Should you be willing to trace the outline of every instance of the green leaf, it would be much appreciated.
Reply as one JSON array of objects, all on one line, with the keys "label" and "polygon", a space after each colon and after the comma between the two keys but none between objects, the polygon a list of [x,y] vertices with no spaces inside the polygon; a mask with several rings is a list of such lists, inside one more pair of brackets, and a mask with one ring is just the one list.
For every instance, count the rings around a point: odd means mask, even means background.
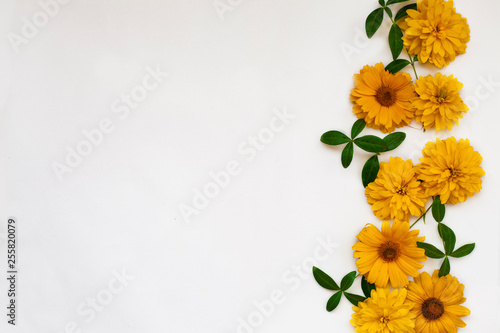
[{"label": "green leaf", "polygon": [[364,166],[362,170],[362,182],[364,187],[367,187],[369,183],[373,182],[376,178],[380,167],[378,157],[379,156],[375,155],[368,159]]},{"label": "green leaf", "polygon": [[434,246],[434,245],[422,242],[417,242],[417,246],[420,248],[425,250],[425,255],[430,258],[436,259],[440,259],[445,257],[445,254]]},{"label": "green leaf", "polygon": [[380,6],[384,7],[385,5],[385,1],[383,0],[379,0],[379,2]]},{"label": "green leaf", "polygon": [[470,243],[472,244],[468,244],[464,245],[456,250],[452,253],[451,252],[450,256],[456,258],[460,258],[468,255],[473,251],[475,247],[475,243]]},{"label": "green leaf", "polygon": [[353,125],[351,131],[351,138],[353,139],[361,133],[366,126],[366,121],[365,123],[364,119],[358,119]]},{"label": "green leaf", "polygon": [[365,297],[357,295],[344,292],[344,296],[348,299],[349,303],[350,301],[354,306],[358,306],[358,303],[361,302],[365,301],[366,299]]},{"label": "green leaf", "polygon": [[326,308],[327,311],[330,312],[334,310],[338,306],[341,299],[342,293],[343,292],[339,291],[332,296],[331,296],[327,303]]},{"label": "green leaf", "polygon": [[367,136],[360,137],[354,140],[354,143],[360,148],[368,152],[377,153],[386,151],[387,147],[387,143],[382,139],[376,136],[370,135],[365,135]]},{"label": "green leaf", "polygon": [[342,133],[338,131],[328,131],[322,135],[320,140],[324,143],[330,145],[338,145],[346,143],[352,141],[349,137]]},{"label": "green leaf", "polygon": [[414,62],[418,62],[419,60],[418,59],[418,55],[415,55],[413,59]]},{"label": "green leaf", "polygon": [[387,3],[387,5],[391,5],[392,4],[404,2],[409,1],[407,0],[389,0]]},{"label": "green leaf", "polygon": [[406,16],[407,16],[407,10],[413,9],[411,10],[417,10],[417,6],[416,3],[414,3],[405,6],[398,11],[395,17],[394,21],[396,22]]},{"label": "green leaf", "polygon": [[400,132],[394,132],[390,134],[389,134],[383,138],[387,145],[387,150],[385,151],[390,151],[395,149],[400,146],[402,142],[406,139],[406,133]]},{"label": "green leaf", "polygon": [[349,289],[352,285],[356,277],[356,271],[353,271],[344,276],[341,282],[340,289],[343,291],[345,291]]},{"label": "green leaf", "polygon": [[365,27],[366,33],[368,37],[369,38],[374,37],[373,36],[380,27],[382,23],[383,19],[384,12],[383,8],[378,8],[371,12],[368,16],[366,20]]},{"label": "green leaf", "polygon": [[456,238],[455,234],[452,230],[452,229],[442,223],[438,223],[438,231],[441,238],[443,239],[444,243],[445,252],[447,255],[452,253],[454,250],[456,242]]},{"label": "green leaf", "polygon": [[392,55],[394,60],[398,58],[401,53],[403,49],[403,39],[402,41],[403,34],[400,27],[396,24],[394,23],[391,27],[389,34],[389,43]]},{"label": "green leaf", "polygon": [[445,208],[444,204],[442,204],[440,200],[440,196],[439,195],[435,197],[435,198],[432,205],[432,214],[435,220],[435,221],[440,222],[444,219],[445,213]]},{"label": "green leaf", "polygon": [[442,264],[440,269],[439,272],[439,277],[442,277],[448,275],[450,272],[450,262],[448,258],[449,257],[446,257]]},{"label": "green leaf", "polygon": [[340,290],[340,288],[332,278],[327,274],[318,268],[317,267],[313,267],[313,275],[318,284],[324,288],[330,290]]},{"label": "green leaf", "polygon": [[376,290],[376,285],[369,283],[366,279],[364,275],[362,278],[361,284],[362,290],[364,294],[367,298],[371,297],[371,290]]},{"label": "green leaf", "polygon": [[392,11],[389,7],[384,7],[385,12],[387,13],[390,18],[394,17],[393,16]]},{"label": "green leaf", "polygon": [[354,147],[352,142],[349,142],[344,148],[341,155],[341,161],[344,168],[348,168],[351,163],[353,159],[353,155]]},{"label": "green leaf", "polygon": [[410,64],[410,61],[409,61],[405,59],[397,59],[389,63],[385,68],[385,70],[389,71],[390,73],[394,74],[398,72]]}]

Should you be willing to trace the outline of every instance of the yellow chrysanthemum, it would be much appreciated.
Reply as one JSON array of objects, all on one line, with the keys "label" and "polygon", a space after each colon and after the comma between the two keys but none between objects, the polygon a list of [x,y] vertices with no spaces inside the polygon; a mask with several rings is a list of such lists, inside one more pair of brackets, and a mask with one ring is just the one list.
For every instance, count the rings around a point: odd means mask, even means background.
[{"label": "yellow chrysanthemum", "polygon": [[424,266],[420,263],[427,260],[424,250],[417,247],[417,242],[423,242],[426,237],[418,237],[419,231],[415,230],[409,231],[410,226],[407,222],[394,221],[392,227],[388,221],[383,222],[381,231],[376,227],[370,224],[364,227],[357,236],[358,242],[352,247],[355,251],[353,257],[358,258],[356,265],[360,274],[365,275],[367,281],[374,284],[378,287],[385,288],[390,281],[393,288],[397,288],[402,286],[406,286],[409,282],[407,275],[413,276],[419,276],[419,270]]},{"label": "yellow chrysanthemum", "polygon": [[470,30],[466,19],[456,12],[452,0],[447,1],[441,0],[417,0],[417,10],[407,10],[408,16],[405,21],[407,27],[404,32],[403,40],[405,49],[408,49],[411,56],[418,55],[419,62],[424,63],[429,62],[440,68],[447,65],[454,60],[456,55],[463,54],[466,52],[466,44],[470,39]]},{"label": "yellow chrysanthemum", "polygon": [[414,277],[414,282],[410,282],[408,289],[408,294],[407,298],[414,303],[412,311],[416,317],[415,324],[415,329],[416,333],[457,333],[457,327],[465,327],[466,325],[460,317],[470,315],[470,309],[460,305],[467,300],[463,296],[464,285],[460,283],[456,278],[450,275],[439,277],[438,270],[435,270],[432,276],[425,272],[418,277]]},{"label": "yellow chrysanthemum", "polygon": [[368,127],[379,129],[384,133],[393,132],[395,128],[408,125],[414,117],[414,113],[411,109],[411,105],[410,100],[416,96],[411,78],[408,73],[400,73],[392,74],[386,71],[382,63],[379,63],[374,66],[365,66],[359,73],[354,75],[354,82],[355,88],[351,89],[350,100],[354,103],[353,111],[359,119],[364,119]]},{"label": "yellow chrysanthemum", "polygon": [[407,290],[403,288],[399,290],[394,290],[390,293],[388,288],[378,288],[371,291],[371,297],[364,301],[353,307],[354,312],[350,321],[355,328],[355,333],[415,333],[414,329],[415,325],[414,320],[416,313],[409,311],[413,308],[413,303],[407,300]]},{"label": "yellow chrysanthemum", "polygon": [[383,220],[395,219],[408,222],[410,218],[410,215],[419,216],[425,211],[425,204],[428,198],[425,194],[425,191],[417,177],[416,170],[411,159],[405,161],[399,157],[391,157],[388,163],[382,162],[376,179],[366,187],[365,193],[367,200],[372,206],[372,210],[377,217]]},{"label": "yellow chrysanthemum", "polygon": [[450,203],[454,204],[465,201],[470,197],[481,190],[482,186],[482,182],[481,178],[485,173],[481,166],[482,158],[480,154],[473,149],[468,139],[461,139],[458,143],[454,136],[444,140],[437,139],[436,143],[432,142],[428,142],[423,150],[423,156],[420,160],[421,164],[417,165],[418,171],[418,178],[424,181],[422,184],[426,189],[426,194],[430,196],[440,195],[440,199],[442,203]]},{"label": "yellow chrysanthemum", "polygon": [[462,113],[464,113],[470,109],[467,106],[462,100],[459,93],[464,85],[452,76],[445,76],[439,73],[434,78],[430,75],[424,77],[420,77],[415,84],[416,91],[419,96],[412,100],[412,106],[415,110],[416,121],[423,123],[425,129],[434,128],[438,131],[448,128],[451,131],[454,122],[458,126],[458,119],[463,117]]}]

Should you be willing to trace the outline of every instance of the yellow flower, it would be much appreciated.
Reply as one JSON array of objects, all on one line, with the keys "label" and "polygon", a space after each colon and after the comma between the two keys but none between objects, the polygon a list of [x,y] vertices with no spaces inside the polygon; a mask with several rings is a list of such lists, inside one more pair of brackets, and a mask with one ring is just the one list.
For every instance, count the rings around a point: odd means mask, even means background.
[{"label": "yellow flower", "polygon": [[365,275],[367,281],[374,284],[378,287],[384,288],[388,285],[389,279],[393,288],[396,288],[408,285],[409,281],[407,275],[414,276],[419,276],[419,270],[424,266],[420,263],[427,260],[424,250],[417,247],[417,242],[423,242],[426,237],[418,237],[419,230],[409,230],[410,224],[405,222],[394,221],[392,227],[388,221],[383,222],[381,231],[376,227],[370,224],[364,227],[357,236],[358,242],[352,247],[355,251],[353,257],[358,258],[356,265],[360,274]]},{"label": "yellow flower", "polygon": [[416,315],[415,326],[416,333],[457,333],[457,327],[465,327],[466,325],[460,317],[470,315],[470,309],[460,305],[467,300],[463,296],[464,285],[460,283],[456,278],[450,275],[439,277],[438,270],[435,270],[432,276],[425,272],[418,277],[414,277],[414,282],[410,282],[408,289],[408,299],[415,303],[411,312]]},{"label": "yellow flower", "polygon": [[418,79],[415,86],[418,96],[412,100],[412,106],[415,110],[416,121],[423,123],[425,129],[436,127],[437,132],[446,128],[451,130],[454,122],[458,126],[458,119],[463,117],[462,113],[464,113],[469,109],[460,97],[459,92],[464,85],[452,76],[445,76],[438,72],[435,78],[430,75]]},{"label": "yellow flower", "polygon": [[467,19],[458,14],[453,6],[453,1],[435,0],[417,0],[417,10],[407,10],[408,16],[405,21],[407,28],[404,32],[403,40],[405,49],[409,50],[410,55],[418,55],[419,62],[424,63],[429,62],[440,68],[447,65],[454,60],[456,55],[463,54],[466,52],[466,44],[470,39],[470,31]]},{"label": "yellow flower", "polygon": [[354,75],[354,82],[355,88],[351,89],[350,100],[354,103],[353,111],[359,119],[364,119],[368,127],[379,129],[384,133],[393,132],[396,127],[400,127],[408,125],[414,117],[414,112],[409,109],[411,105],[410,101],[415,95],[414,88],[411,77],[408,73],[400,73],[392,74],[386,71],[382,63],[379,63],[374,66],[365,66],[359,73]]},{"label": "yellow flower", "polygon": [[403,288],[399,290],[394,290],[390,293],[388,288],[379,288],[371,291],[371,297],[364,301],[353,307],[354,312],[350,321],[355,328],[355,333],[377,333],[381,332],[386,333],[415,333],[414,329],[415,325],[414,320],[416,314],[410,311],[413,307],[413,303],[407,300],[407,290]]},{"label": "yellow flower", "polygon": [[368,203],[372,205],[372,210],[377,217],[383,220],[395,219],[408,222],[411,215],[416,216],[420,216],[425,209],[425,204],[428,198],[425,194],[425,191],[417,177],[416,170],[414,167],[411,159],[405,161],[399,157],[391,157],[388,163],[382,162],[376,179],[366,187],[365,193]]},{"label": "yellow flower", "polygon": [[454,204],[465,201],[470,197],[481,190],[482,186],[482,182],[481,178],[485,173],[481,166],[482,158],[480,154],[473,149],[468,139],[461,139],[458,143],[454,136],[444,140],[437,139],[436,143],[432,142],[428,142],[423,150],[423,156],[420,160],[421,164],[417,165],[418,171],[418,178],[424,181],[422,184],[426,189],[426,193],[430,196],[440,195],[440,199],[442,203],[450,203]]}]

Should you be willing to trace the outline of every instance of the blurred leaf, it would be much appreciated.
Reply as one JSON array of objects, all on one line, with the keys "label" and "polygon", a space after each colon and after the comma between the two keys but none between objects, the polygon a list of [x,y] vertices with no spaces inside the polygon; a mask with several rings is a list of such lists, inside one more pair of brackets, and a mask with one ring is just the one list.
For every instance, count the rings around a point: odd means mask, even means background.
[{"label": "blurred leaf", "polygon": [[475,243],[471,243],[473,244],[467,244],[459,248],[452,253],[451,252],[450,256],[456,258],[460,258],[469,255],[475,248]]},{"label": "blurred leaf", "polygon": [[456,242],[456,238],[455,234],[452,230],[452,229],[442,223],[438,223],[438,231],[441,238],[443,239],[444,243],[445,253],[447,254],[451,254],[454,250]]},{"label": "blurred leaf", "polygon": [[448,275],[450,272],[450,262],[448,258],[449,257],[446,257],[442,264],[440,269],[439,272],[439,277],[442,277]]},{"label": "blurred leaf", "polygon": [[354,146],[352,142],[349,142],[344,148],[342,152],[341,159],[342,164],[344,168],[348,168],[351,163],[353,159],[353,152]]},{"label": "blurred leaf", "polygon": [[389,34],[389,43],[392,55],[394,60],[398,58],[401,53],[403,49],[403,42],[402,38],[403,34],[400,27],[396,24],[394,23],[391,27]]},{"label": "blurred leaf", "polygon": [[445,254],[434,246],[434,245],[427,243],[421,242],[417,242],[417,246],[425,250],[425,255],[430,258],[436,259],[440,259],[445,257]]},{"label": "blurred leaf", "polygon": [[369,183],[373,182],[376,178],[379,170],[379,162],[378,157],[379,156],[375,155],[368,159],[364,166],[362,170],[362,182],[364,187],[367,187]]},{"label": "blurred leaf", "polygon": [[407,16],[407,10],[411,9],[416,10],[417,10],[417,6],[416,3],[414,3],[405,6],[398,11],[395,17],[394,21],[396,22],[406,16]]},{"label": "blurred leaf", "polygon": [[403,59],[397,59],[389,63],[385,68],[385,70],[389,71],[390,73],[394,74],[398,72],[410,64],[410,61]]},{"label": "blurred leaf", "polygon": [[369,38],[374,37],[373,36],[380,27],[382,23],[383,19],[384,12],[383,8],[378,8],[371,12],[368,16],[365,23],[365,27],[366,33],[368,37]]},{"label": "blurred leaf", "polygon": [[384,7],[385,5],[385,1],[383,0],[379,0],[379,2],[380,6]]},{"label": "blurred leaf", "polygon": [[356,271],[353,271],[344,276],[341,282],[340,289],[343,291],[345,291],[349,289],[352,285],[356,277]]},{"label": "blurred leaf", "polygon": [[324,143],[330,145],[338,145],[346,143],[352,141],[349,137],[342,133],[338,131],[328,131],[322,135],[320,140]]},{"label": "blurred leaf", "polygon": [[387,150],[385,151],[390,151],[395,149],[400,146],[402,142],[406,139],[406,133],[400,132],[394,132],[390,134],[389,134],[383,138],[387,145]]},{"label": "blurred leaf", "polygon": [[351,138],[353,139],[361,133],[366,126],[366,121],[365,123],[364,119],[358,119],[353,125],[351,131]]},{"label": "blurred leaf", "polygon": [[354,143],[360,148],[368,152],[377,153],[384,152],[387,148],[387,143],[382,139],[376,136],[370,135],[365,135],[367,136],[360,137],[354,140]]},{"label": "blurred leaf", "polygon": [[330,290],[340,290],[340,288],[332,278],[327,274],[318,268],[317,267],[313,267],[313,275],[318,284],[324,288]]},{"label": "blurred leaf", "polygon": [[330,312],[332,311],[338,306],[341,299],[342,293],[343,292],[339,291],[332,296],[331,296],[327,303],[326,308],[327,311]]},{"label": "blurred leaf", "polygon": [[371,297],[371,290],[376,290],[376,285],[369,283],[366,279],[364,275],[362,278],[361,284],[362,290],[364,294],[367,298]]},{"label": "blurred leaf", "polygon": [[440,200],[440,196],[439,195],[435,197],[435,198],[432,205],[432,214],[434,218],[437,222],[441,222],[444,218],[445,214],[445,208],[444,204],[442,204]]},{"label": "blurred leaf", "polygon": [[344,292],[344,296],[355,306],[358,306],[358,303],[361,302],[365,301],[366,299],[365,297],[357,295]]},{"label": "blurred leaf", "polygon": [[419,60],[418,59],[418,55],[415,55],[413,59],[414,62],[418,62]]},{"label": "blurred leaf", "polygon": [[408,1],[410,0],[389,0],[388,2],[387,0],[387,5],[391,5],[392,4],[404,2]]},{"label": "blurred leaf", "polygon": [[389,7],[384,7],[385,12],[387,13],[390,18],[394,17],[393,16],[392,11]]}]

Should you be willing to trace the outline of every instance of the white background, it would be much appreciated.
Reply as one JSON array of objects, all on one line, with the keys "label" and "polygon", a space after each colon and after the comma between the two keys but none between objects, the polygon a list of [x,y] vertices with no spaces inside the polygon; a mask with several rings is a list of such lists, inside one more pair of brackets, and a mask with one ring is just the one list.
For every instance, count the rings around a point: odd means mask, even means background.
[{"label": "white background", "polygon": [[[380,224],[367,205],[360,177],[362,165],[370,155],[357,150],[352,166],[345,171],[340,164],[340,148],[331,148],[319,143],[320,134],[332,128],[348,132],[355,119],[348,98],[353,76],[363,65],[391,61],[387,43],[388,22],[369,43],[362,38],[365,18],[377,5],[377,1],[275,0],[232,1],[232,10],[218,15],[212,0],[85,0],[71,0],[15,52],[8,38],[10,32],[20,36],[24,17],[30,21],[42,9],[36,0],[3,0],[0,5],[0,195],[1,271],[6,272],[5,238],[7,217],[15,216],[19,225],[19,269],[18,326],[6,325],[6,280],[0,280],[1,332],[71,332],[237,332],[241,321],[251,317],[255,325],[238,332],[353,332],[350,324],[351,306],[344,298],[334,313],[324,311],[330,292],[319,287],[311,276],[311,259],[316,253],[317,265],[337,279],[355,268],[351,247],[364,223]],[[499,267],[499,180],[498,131],[499,84],[485,87],[484,81],[500,82],[498,1],[455,1],[456,8],[467,18],[472,30],[467,52],[441,72],[455,75],[464,85],[462,96],[472,109],[452,132],[421,131],[406,127],[407,139],[396,151],[380,156],[385,162],[391,155],[418,160],[423,144],[438,137],[468,138],[483,157],[483,191],[463,204],[448,206],[445,222],[457,232],[457,245],[474,242],[478,245],[470,257],[451,261],[452,271],[466,287],[467,306],[473,311],[463,332],[498,332],[500,288]],[[196,192],[211,182],[210,172],[221,172],[232,159],[238,162],[241,172],[195,216],[187,224],[178,207],[191,205]],[[74,150],[85,138],[81,131],[95,129],[104,118],[112,120],[113,130],[60,182],[53,169],[54,162],[65,163],[67,146]],[[149,67],[170,73],[125,120],[112,110],[113,102],[142,83]],[[295,116],[252,160],[237,148],[270,125],[275,109],[284,110]],[[115,282],[113,272],[123,271],[134,278],[92,317],[76,311],[91,298],[109,296],[108,285]],[[273,291],[283,293],[282,301],[259,323],[255,302],[266,303]],[[439,244],[435,222],[430,217],[420,231],[432,243]],[[317,251],[320,241],[329,238],[336,246],[331,253]],[[433,67],[418,65],[419,75],[437,72]],[[431,272],[440,262],[431,259],[424,269]],[[368,129],[364,134],[382,134]],[[355,50],[347,56],[342,49]]]}]

